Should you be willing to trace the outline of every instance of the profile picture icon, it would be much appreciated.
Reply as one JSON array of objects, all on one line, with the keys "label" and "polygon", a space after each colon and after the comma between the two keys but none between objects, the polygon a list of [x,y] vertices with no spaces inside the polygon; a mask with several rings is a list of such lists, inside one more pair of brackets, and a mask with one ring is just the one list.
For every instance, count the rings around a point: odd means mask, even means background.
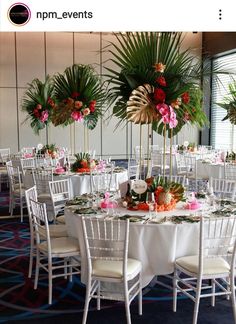
[{"label": "profile picture icon", "polygon": [[26,24],[30,20],[31,14],[31,12],[28,6],[22,3],[16,3],[12,5],[11,6],[8,11],[8,17],[11,23],[18,26],[22,26]]}]

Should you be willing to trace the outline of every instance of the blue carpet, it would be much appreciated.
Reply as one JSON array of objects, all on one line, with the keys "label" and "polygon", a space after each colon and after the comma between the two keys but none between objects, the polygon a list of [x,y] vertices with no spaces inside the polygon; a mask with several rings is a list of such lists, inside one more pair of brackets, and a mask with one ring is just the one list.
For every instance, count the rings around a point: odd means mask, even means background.
[{"label": "blue carpet", "polygon": [[[49,306],[47,303],[47,279],[41,278],[38,289],[33,290],[33,280],[27,278],[28,268],[29,242],[29,230],[27,222],[20,223],[19,219],[13,219],[9,220],[0,220],[0,323],[31,323],[38,324],[59,323],[81,324],[84,303],[85,289],[78,276],[74,278],[72,283],[60,278],[54,280],[53,289],[53,304]],[[143,292],[143,316],[139,316],[137,302],[133,301],[131,305],[132,324],[141,323],[146,324],[150,323],[181,324],[192,324],[193,304],[189,299],[179,297],[177,314],[172,312],[172,291],[152,282]],[[215,308],[210,306],[210,300],[206,299],[201,302],[199,318],[198,324],[233,324],[233,318],[232,314],[231,303],[223,298],[218,298],[216,304]],[[92,302],[88,316],[87,324],[107,324],[121,324],[125,323],[125,311],[124,304],[120,302],[102,301],[102,310],[96,311],[95,302]],[[159,280],[166,281],[166,278],[160,276]]]}]

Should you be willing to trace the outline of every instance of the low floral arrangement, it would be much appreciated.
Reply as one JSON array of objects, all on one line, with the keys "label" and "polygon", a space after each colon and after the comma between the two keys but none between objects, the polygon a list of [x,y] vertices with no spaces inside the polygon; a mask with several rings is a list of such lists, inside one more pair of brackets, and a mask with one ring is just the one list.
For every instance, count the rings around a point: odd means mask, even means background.
[{"label": "low floral arrangement", "polygon": [[46,155],[46,154],[50,155],[53,159],[57,157],[58,155],[59,148],[55,146],[57,145],[55,144],[47,144],[43,146],[42,149],[38,150],[37,155]]},{"label": "low floral arrangement", "polygon": [[30,124],[36,134],[40,134],[38,132],[51,122],[52,113],[54,108],[56,104],[54,95],[53,94],[53,79],[47,76],[45,82],[43,82],[36,78],[29,85],[28,83],[28,88],[25,93],[23,97],[22,106],[22,110],[28,114],[24,122],[30,120],[31,122]]},{"label": "low floral arrangement", "polygon": [[91,157],[89,153],[81,152],[74,155],[76,159],[76,160],[71,166],[71,171],[74,172],[82,173],[85,172],[91,172],[89,171],[95,169],[96,165],[96,161],[93,159],[91,159]]},{"label": "low floral arrangement", "polygon": [[175,208],[177,202],[185,200],[184,195],[184,187],[180,183],[172,182],[174,181],[169,181],[165,178],[161,177],[152,178],[152,177],[145,180],[147,184],[147,190],[142,194],[136,194],[132,189],[130,193],[127,193],[124,199],[125,203],[129,209],[145,210],[149,210],[147,199],[148,193],[154,193],[154,199],[156,204],[155,209],[158,212],[163,211],[167,211],[171,210]]},{"label": "low floral arrangement", "polygon": [[55,93],[58,103],[54,108],[52,117],[52,121],[55,126],[61,125],[66,126],[76,121],[79,122],[83,122],[85,126],[92,130],[96,127],[98,120],[102,115],[102,108],[105,98],[105,93],[102,87],[100,79],[91,66],[87,65],[80,65],[74,64],[74,65],[66,69],[63,74],[57,74],[55,77]]}]

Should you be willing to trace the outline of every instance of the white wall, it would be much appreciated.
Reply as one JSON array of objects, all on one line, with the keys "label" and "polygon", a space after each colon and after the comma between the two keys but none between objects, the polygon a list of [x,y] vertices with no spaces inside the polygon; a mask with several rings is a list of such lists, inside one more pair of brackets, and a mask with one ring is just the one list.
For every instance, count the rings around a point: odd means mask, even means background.
[{"label": "white wall", "polygon": [[[66,128],[50,126],[48,130],[48,135],[44,129],[37,137],[33,132],[28,123],[21,124],[27,115],[21,111],[21,100],[27,86],[35,77],[44,80],[46,74],[52,75],[58,72],[62,73],[66,67],[75,63],[92,64],[99,74],[104,72],[102,61],[103,62],[109,59],[109,55],[100,51],[111,41],[115,41],[114,36],[110,33],[74,33],[70,32],[34,33],[29,32],[25,33],[6,33],[2,32],[0,35],[0,148],[10,147],[12,152],[16,152],[21,148],[25,146],[35,146],[39,143],[46,144],[46,135],[48,138],[48,142],[67,147],[71,147],[72,152],[76,152],[80,149],[84,149],[84,129],[83,125],[77,123]],[[111,155],[115,158],[125,158],[139,142],[139,126],[135,125],[125,125],[115,130],[118,121],[117,118],[107,119],[109,112],[107,112],[104,117],[93,131],[89,131],[89,145],[91,149],[95,149],[98,155]],[[201,33],[187,33],[183,43],[183,48],[190,47],[196,48],[195,54],[201,56],[201,51],[202,37]],[[181,143],[185,140],[192,142],[198,142],[198,129],[190,128],[185,127],[174,141]],[[153,143],[162,146],[162,137],[154,133],[153,138]],[[143,126],[142,144],[145,146],[147,141],[147,126]],[[109,63],[111,67],[113,63]]]}]

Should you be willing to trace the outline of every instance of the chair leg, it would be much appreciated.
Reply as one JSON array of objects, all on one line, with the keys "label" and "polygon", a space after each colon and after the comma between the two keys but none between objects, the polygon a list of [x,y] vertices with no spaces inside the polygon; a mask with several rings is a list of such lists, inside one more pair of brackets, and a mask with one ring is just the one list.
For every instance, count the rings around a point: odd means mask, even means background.
[{"label": "chair leg", "polygon": [[51,257],[48,261],[48,291],[49,289],[48,294],[48,303],[51,304],[52,304],[52,262]]},{"label": "chair leg", "polygon": [[124,281],[124,291],[125,297],[124,295],[125,302],[125,306],[126,314],[127,324],[131,324],[130,310],[129,305],[129,298],[128,285],[127,281]]},{"label": "chair leg", "polygon": [[100,281],[98,282],[97,295],[97,310],[100,310],[101,299],[100,296]]},{"label": "chair leg", "polygon": [[82,324],[86,324],[87,318],[88,310],[90,299],[91,282],[91,278],[88,278],[87,284],[86,287],[86,293],[85,302],[83,315]]},{"label": "chair leg", "polygon": [[201,287],[202,283],[201,280],[198,279],[197,282],[197,289],[196,293],[195,302],[194,310],[193,323],[191,324],[197,324],[198,313],[199,307],[200,298],[201,292]]},{"label": "chair leg", "polygon": [[[21,211],[21,222],[23,222],[23,203],[22,200],[20,201],[20,211]],[[21,199],[21,198],[20,198]]]},{"label": "chair leg", "polygon": [[213,278],[211,281],[212,290],[211,305],[213,308],[215,305],[215,282]]},{"label": "chair leg", "polygon": [[36,258],[36,265],[35,276],[34,285],[34,289],[37,289],[38,283],[39,271],[39,267],[40,257],[39,252],[37,249]]},{"label": "chair leg", "polygon": [[231,299],[233,311],[234,323],[236,323],[236,303],[235,290],[235,286],[234,281],[235,279],[233,274],[231,274],[230,281],[231,298]]},{"label": "chair leg", "polygon": [[138,296],[139,300],[139,315],[142,315],[142,284],[141,273],[140,271],[139,278],[139,298]]},{"label": "chair leg", "polygon": [[34,239],[33,235],[31,235],[30,240],[30,250],[29,263],[28,278],[31,278],[32,274],[33,261],[34,251]]},{"label": "chair leg", "polygon": [[177,280],[177,269],[174,270],[173,283],[173,312],[176,312],[177,310],[177,285],[178,281]]}]

